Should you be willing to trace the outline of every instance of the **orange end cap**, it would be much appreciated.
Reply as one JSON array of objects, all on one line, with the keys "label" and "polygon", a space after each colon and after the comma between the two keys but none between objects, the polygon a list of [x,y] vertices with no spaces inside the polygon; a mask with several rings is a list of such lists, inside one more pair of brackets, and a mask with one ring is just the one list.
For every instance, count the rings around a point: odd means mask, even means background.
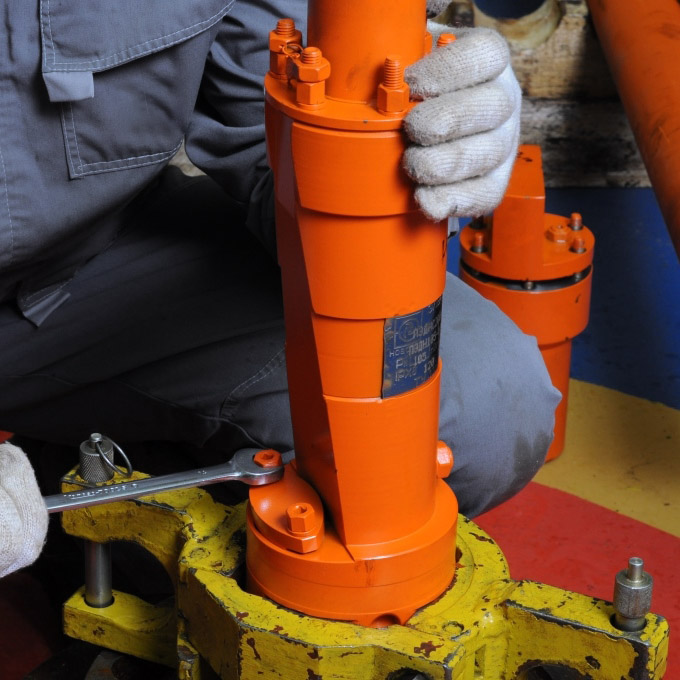
[{"label": "orange end cap", "polygon": [[448,477],[452,470],[454,463],[454,459],[452,451],[448,445],[440,439],[437,444],[436,454],[437,466],[437,477],[441,479]]}]

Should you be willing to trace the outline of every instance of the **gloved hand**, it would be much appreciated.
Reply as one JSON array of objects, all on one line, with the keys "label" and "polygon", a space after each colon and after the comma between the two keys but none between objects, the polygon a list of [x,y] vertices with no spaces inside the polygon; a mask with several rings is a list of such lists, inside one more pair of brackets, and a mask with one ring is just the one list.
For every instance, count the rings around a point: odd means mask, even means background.
[{"label": "gloved hand", "polygon": [[[428,21],[428,27],[435,41],[442,32],[455,33],[457,40],[451,44],[438,48],[406,69],[405,78],[414,97],[424,99],[405,117],[405,130],[413,145],[408,147],[404,155],[404,166],[408,174],[416,183],[416,200],[425,214],[432,219],[440,220],[450,216],[476,216],[491,212],[502,199],[513,167],[519,140],[519,122],[521,103],[521,91],[511,67],[509,49],[503,37],[495,31],[485,28],[452,28]],[[428,5],[428,10],[438,3],[433,0]]]},{"label": "gloved hand", "polygon": [[40,553],[46,536],[48,520],[48,514],[33,471],[27,457],[21,449],[9,443],[1,443],[0,448],[0,578],[34,562]]}]

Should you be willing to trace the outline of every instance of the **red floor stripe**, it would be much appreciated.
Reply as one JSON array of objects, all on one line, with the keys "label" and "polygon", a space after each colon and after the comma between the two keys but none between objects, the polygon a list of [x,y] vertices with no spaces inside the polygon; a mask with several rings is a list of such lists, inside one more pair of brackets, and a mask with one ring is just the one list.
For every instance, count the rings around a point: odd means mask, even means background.
[{"label": "red floor stripe", "polygon": [[60,618],[58,612],[53,611],[40,583],[31,576],[20,572],[8,576],[0,580],[0,679],[5,680],[20,680],[37,666],[48,659],[59,649],[61,640],[59,625]]},{"label": "red floor stripe", "polygon": [[629,556],[638,556],[644,558],[646,570],[654,577],[652,611],[667,618],[671,627],[671,638],[668,668],[665,679],[680,678],[680,645],[673,644],[680,625],[680,579],[677,574],[680,561],[680,538],[567,493],[533,482],[518,495],[501,506],[474,520],[497,541],[509,563],[511,576],[515,579],[528,579],[612,601],[615,574],[627,565]]}]

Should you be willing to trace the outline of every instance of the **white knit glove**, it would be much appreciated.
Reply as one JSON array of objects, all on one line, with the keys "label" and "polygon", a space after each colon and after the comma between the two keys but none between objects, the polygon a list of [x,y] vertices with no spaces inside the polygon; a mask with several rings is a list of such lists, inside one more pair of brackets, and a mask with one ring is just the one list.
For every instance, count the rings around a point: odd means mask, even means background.
[{"label": "white knit glove", "polygon": [[436,41],[441,32],[454,33],[457,39],[451,44],[438,48],[408,68],[405,75],[413,97],[424,99],[405,117],[405,131],[414,145],[408,147],[404,155],[404,168],[417,185],[415,197],[426,216],[438,221],[448,217],[477,216],[491,212],[502,200],[513,166],[519,139],[519,123],[521,103],[521,91],[511,67],[508,45],[498,32],[485,28],[452,28],[428,21],[428,28]]},{"label": "white knit glove", "polygon": [[48,520],[48,513],[31,466],[26,456],[21,449],[9,443],[2,443],[0,447],[0,578],[28,565],[36,560],[42,549],[46,536]]}]

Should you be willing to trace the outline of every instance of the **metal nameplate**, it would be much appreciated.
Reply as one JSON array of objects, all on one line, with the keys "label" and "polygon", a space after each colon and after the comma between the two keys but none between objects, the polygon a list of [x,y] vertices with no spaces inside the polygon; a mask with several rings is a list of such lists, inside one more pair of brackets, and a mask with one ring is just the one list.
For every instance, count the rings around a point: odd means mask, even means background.
[{"label": "metal nameplate", "polygon": [[441,322],[442,299],[441,297],[432,304],[416,312],[406,315],[386,319],[384,329],[384,358],[382,396],[387,397],[398,395],[413,389],[427,381],[435,373],[438,363]]}]

